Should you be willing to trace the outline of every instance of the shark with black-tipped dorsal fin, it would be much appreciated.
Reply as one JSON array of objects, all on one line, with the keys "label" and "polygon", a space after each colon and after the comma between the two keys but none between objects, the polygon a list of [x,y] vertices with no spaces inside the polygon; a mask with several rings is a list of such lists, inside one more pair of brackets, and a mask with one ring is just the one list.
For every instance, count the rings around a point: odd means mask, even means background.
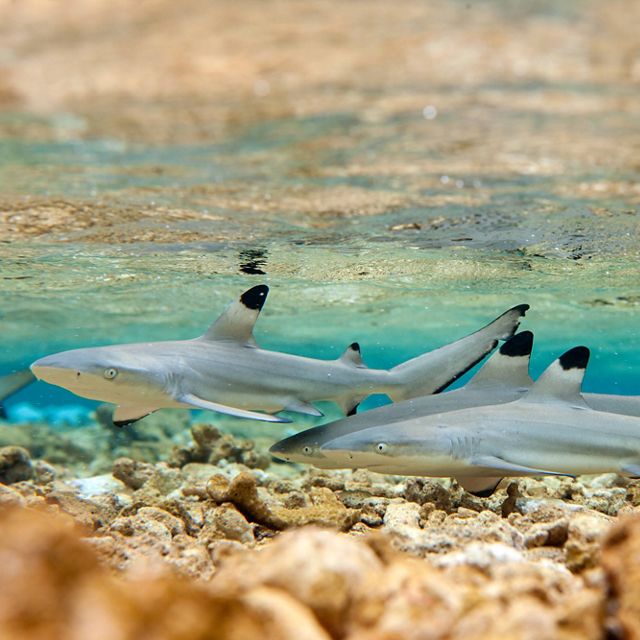
[{"label": "shark with black-tipped dorsal fin", "polygon": [[392,428],[405,422],[437,413],[442,413],[470,407],[509,402],[518,399],[530,384],[528,368],[534,335],[529,331],[523,331],[508,339],[487,361],[474,377],[463,387],[448,392],[424,396],[387,405],[349,417],[305,430],[282,440],[269,448],[272,454],[281,460],[311,464],[320,468],[341,468],[345,464],[341,456],[335,461],[330,451],[321,452],[321,445],[329,440],[361,430],[378,426],[388,426]]},{"label": "shark with black-tipped dorsal fin", "polygon": [[[534,383],[529,374],[529,365],[533,342],[533,334],[529,331],[522,331],[506,341],[464,386],[448,392],[425,396],[388,405],[353,416],[307,429],[278,442],[271,447],[270,452],[276,457],[285,461],[311,464],[320,468],[344,468],[344,458],[340,455],[334,457],[330,449],[321,450],[321,445],[332,439],[364,429],[387,426],[401,429],[404,423],[435,414],[475,407],[512,402],[525,395]],[[640,416],[640,396],[628,396],[585,393],[582,397],[592,409],[619,414]]]},{"label": "shark with black-tipped dorsal fin", "polygon": [[589,355],[587,347],[574,347],[552,363],[524,396],[512,402],[469,408],[426,416],[391,425],[363,429],[329,439],[320,445],[320,451],[343,463],[344,468],[364,468],[380,473],[455,478],[466,489],[478,495],[490,495],[503,477],[592,474],[612,472],[635,477],[640,476],[640,417],[597,411],[589,407],[581,393],[581,386]]},{"label": "shark with black-tipped dorsal fin", "polygon": [[353,413],[359,402],[370,394],[383,393],[396,400],[432,393],[444,388],[495,348],[499,341],[513,336],[529,305],[520,305],[512,308],[478,331],[450,344],[412,359],[389,370],[369,369],[363,364],[358,343],[352,343],[337,360],[321,360],[261,349],[254,340],[253,329],[268,294],[267,285],[258,285],[243,293],[238,300],[232,303],[201,337],[190,340],[118,345],[71,350],[47,356],[33,363],[31,369],[38,378],[65,388],[81,396],[116,404],[113,420],[116,425],[124,425],[136,421],[158,409],[175,407],[211,410],[238,417],[275,422],[289,421],[273,414],[283,410],[315,416],[323,415],[312,403],[326,399],[337,403],[345,414]]}]

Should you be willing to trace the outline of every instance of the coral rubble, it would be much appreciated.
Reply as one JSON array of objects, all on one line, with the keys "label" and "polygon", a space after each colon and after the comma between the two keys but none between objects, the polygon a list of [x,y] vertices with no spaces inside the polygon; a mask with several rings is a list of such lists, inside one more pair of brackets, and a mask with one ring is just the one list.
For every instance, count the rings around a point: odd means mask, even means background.
[{"label": "coral rubble", "polygon": [[[125,454],[138,455],[137,445],[118,447],[109,472],[81,478],[67,467],[29,456],[30,445],[0,449],[3,482],[0,486],[0,560],[8,578],[0,582],[0,639],[20,637],[29,640],[85,637],[94,620],[102,621],[92,637],[128,640],[145,633],[154,640],[193,638],[290,638],[366,640],[464,638],[600,638],[605,633],[633,637],[639,634],[636,594],[640,586],[640,572],[635,566],[640,526],[636,512],[635,483],[609,476],[580,480],[549,478],[511,481],[489,498],[476,498],[464,492],[454,481],[380,476],[364,471],[319,471],[266,462],[264,448],[247,439],[224,434],[210,425],[194,425],[191,440],[178,444],[168,431],[162,449],[167,462],[141,462]],[[619,504],[620,519],[617,523],[611,504]]]}]

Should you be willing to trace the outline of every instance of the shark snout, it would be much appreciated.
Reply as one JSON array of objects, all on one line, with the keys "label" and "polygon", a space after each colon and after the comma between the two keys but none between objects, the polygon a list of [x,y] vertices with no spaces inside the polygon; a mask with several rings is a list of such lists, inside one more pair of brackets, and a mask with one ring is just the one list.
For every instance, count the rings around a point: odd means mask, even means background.
[{"label": "shark snout", "polygon": [[72,371],[66,368],[38,364],[34,363],[29,367],[36,378],[43,381],[62,386],[72,377],[78,379],[82,376],[80,371]]},{"label": "shark snout", "polygon": [[275,457],[281,460],[290,462],[292,458],[288,455],[288,451],[286,445],[282,442],[277,442],[269,448],[269,452]]},{"label": "shark snout", "polygon": [[76,366],[61,354],[54,354],[36,360],[30,367],[31,371],[38,379],[61,386],[65,386],[72,382],[81,382],[84,376],[84,369],[80,366]]}]

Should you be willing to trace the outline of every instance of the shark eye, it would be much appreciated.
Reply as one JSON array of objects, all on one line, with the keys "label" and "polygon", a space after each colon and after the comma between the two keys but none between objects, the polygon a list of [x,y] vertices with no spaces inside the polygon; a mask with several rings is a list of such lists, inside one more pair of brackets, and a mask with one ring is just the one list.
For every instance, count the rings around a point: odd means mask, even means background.
[{"label": "shark eye", "polygon": [[112,379],[116,377],[118,373],[118,370],[114,368],[109,368],[105,370],[103,376],[107,379]]},{"label": "shark eye", "polygon": [[376,445],[376,451],[380,453],[385,453],[388,449],[388,445],[385,443],[381,442]]},{"label": "shark eye", "polygon": [[302,448],[302,452],[306,455],[310,455],[312,451],[311,447],[309,446],[305,446]]}]

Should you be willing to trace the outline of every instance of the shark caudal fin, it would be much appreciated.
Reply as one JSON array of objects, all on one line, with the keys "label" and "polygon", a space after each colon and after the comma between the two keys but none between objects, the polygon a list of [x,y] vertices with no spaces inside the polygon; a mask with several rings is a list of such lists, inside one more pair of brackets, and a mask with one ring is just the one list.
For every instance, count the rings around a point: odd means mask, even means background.
[{"label": "shark caudal fin", "polygon": [[562,355],[547,368],[529,390],[518,402],[552,403],[556,402],[569,403],[577,407],[588,408],[581,393],[581,387],[587,365],[589,360],[590,352],[588,348],[583,346],[579,346],[571,349]]},{"label": "shark caudal fin", "polygon": [[526,303],[510,309],[481,329],[457,341],[435,350],[424,354],[399,365],[390,370],[390,375],[393,380],[393,388],[387,391],[392,400],[397,401],[441,392],[480,361],[497,346],[499,340],[505,340],[513,336],[529,307]]},{"label": "shark caudal fin", "polygon": [[513,388],[530,388],[533,382],[529,374],[529,366],[533,343],[533,333],[529,331],[524,331],[516,334],[505,342],[487,361],[471,380],[466,384],[464,388],[475,388],[498,385]]},{"label": "shark caudal fin", "polygon": [[36,378],[29,369],[25,369],[0,377],[0,418],[7,418],[6,413],[2,404],[4,400],[36,380]]},{"label": "shark caudal fin", "polygon": [[266,301],[269,290],[268,286],[263,284],[254,287],[244,292],[239,299],[231,303],[200,339],[212,341],[227,341],[249,346],[255,346],[255,341],[253,337],[253,328]]}]

